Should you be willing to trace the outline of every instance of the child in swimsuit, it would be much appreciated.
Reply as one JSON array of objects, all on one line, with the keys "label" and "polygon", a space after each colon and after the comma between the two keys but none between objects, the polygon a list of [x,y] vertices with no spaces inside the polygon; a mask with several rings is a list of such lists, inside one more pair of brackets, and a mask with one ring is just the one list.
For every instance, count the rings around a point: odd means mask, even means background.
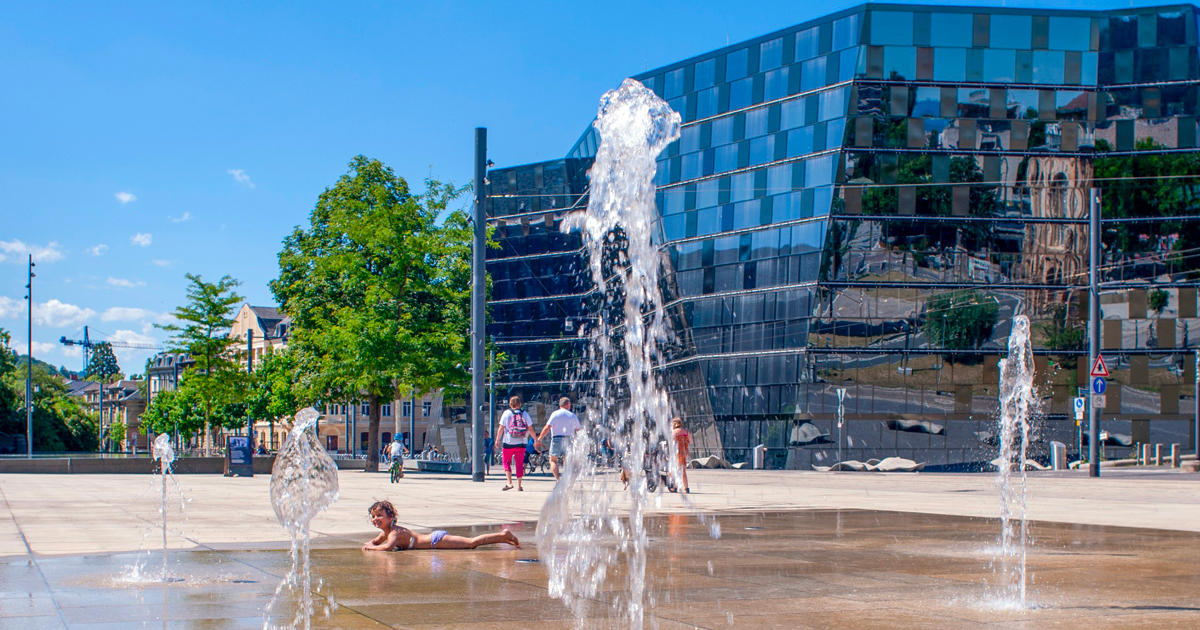
[{"label": "child in swimsuit", "polygon": [[400,551],[414,549],[473,549],[485,545],[507,543],[520,548],[519,540],[508,528],[498,532],[472,537],[452,535],[443,530],[436,530],[428,534],[416,533],[395,523],[396,511],[390,501],[378,501],[369,508],[369,514],[372,524],[382,532],[362,547],[363,551]]}]

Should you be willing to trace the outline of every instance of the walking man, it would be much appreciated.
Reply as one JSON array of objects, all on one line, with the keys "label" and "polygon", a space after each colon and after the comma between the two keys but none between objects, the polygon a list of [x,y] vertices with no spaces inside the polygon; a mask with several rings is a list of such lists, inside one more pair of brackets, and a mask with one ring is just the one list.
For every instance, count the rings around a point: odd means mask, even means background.
[{"label": "walking man", "polygon": [[582,429],[579,419],[571,410],[571,400],[565,396],[558,401],[560,408],[552,413],[538,438],[538,443],[542,442],[548,433],[552,433],[552,440],[550,450],[551,471],[556,481],[560,478],[560,462],[566,455],[571,439],[575,433]]}]

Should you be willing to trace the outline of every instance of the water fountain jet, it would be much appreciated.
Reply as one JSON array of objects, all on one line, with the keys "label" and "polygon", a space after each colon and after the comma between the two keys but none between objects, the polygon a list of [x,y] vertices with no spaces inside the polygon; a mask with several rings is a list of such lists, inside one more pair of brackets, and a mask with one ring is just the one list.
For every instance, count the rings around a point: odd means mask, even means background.
[{"label": "water fountain jet", "polygon": [[284,587],[294,592],[299,591],[297,609],[291,624],[291,628],[310,628],[313,605],[310,564],[310,522],[316,515],[330,507],[340,497],[336,464],[319,442],[315,428],[320,415],[313,408],[307,408],[296,414],[294,426],[277,455],[273,466],[270,487],[271,500],[278,521],[288,531],[291,541],[292,567],[275,591],[275,595],[267,608],[267,618],[263,628],[271,628],[270,615]]},{"label": "water fountain jet", "polygon": [[[1008,343],[1008,356],[999,362],[1000,382],[999,394],[1000,408],[999,430],[1000,436],[1000,453],[996,463],[998,471],[996,481],[1000,496],[1001,535],[1000,548],[996,558],[1001,563],[1006,598],[1023,609],[1026,605],[1026,549],[1028,534],[1026,517],[1027,497],[1026,463],[1030,428],[1030,417],[1035,401],[1033,382],[1034,364],[1030,334],[1030,322],[1025,315],[1017,315],[1012,322],[1012,329]],[[1019,472],[1018,483],[1014,483],[1013,472]]]},{"label": "water fountain jet", "polygon": [[[598,374],[601,411],[597,435],[583,431],[571,444],[559,484],[543,508],[538,528],[539,550],[549,575],[550,595],[563,599],[581,617],[590,600],[595,599],[614,564],[622,561],[629,580],[626,591],[616,604],[632,628],[643,628],[647,542],[644,514],[649,495],[644,467],[649,444],[671,443],[668,398],[655,373],[663,364],[662,344],[670,338],[659,285],[662,258],[652,238],[657,219],[655,176],[657,155],[680,135],[681,116],[639,82],[628,78],[619,88],[603,95],[594,125],[601,140],[590,174],[588,212],[569,216],[562,222],[563,231],[580,230],[587,251],[590,275],[598,294],[604,296],[600,325],[590,327],[591,362]],[[591,456],[605,440],[625,458],[624,469],[629,475],[627,514],[620,514],[618,496]],[[619,377],[622,405],[614,407],[610,372]],[[677,470],[678,464],[670,457],[670,465]]]}]

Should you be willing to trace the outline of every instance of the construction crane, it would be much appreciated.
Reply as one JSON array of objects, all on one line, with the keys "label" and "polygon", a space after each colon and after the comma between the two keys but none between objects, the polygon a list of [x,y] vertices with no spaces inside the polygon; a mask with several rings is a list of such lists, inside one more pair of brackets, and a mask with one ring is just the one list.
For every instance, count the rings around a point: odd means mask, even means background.
[{"label": "construction crane", "polygon": [[91,353],[94,346],[104,343],[108,344],[114,348],[136,349],[145,350],[160,350],[163,348],[157,344],[137,343],[118,341],[90,341],[88,327],[85,325],[83,340],[78,340],[68,339],[64,336],[60,338],[60,342],[65,346],[81,346],[83,351],[83,372],[87,370]]}]

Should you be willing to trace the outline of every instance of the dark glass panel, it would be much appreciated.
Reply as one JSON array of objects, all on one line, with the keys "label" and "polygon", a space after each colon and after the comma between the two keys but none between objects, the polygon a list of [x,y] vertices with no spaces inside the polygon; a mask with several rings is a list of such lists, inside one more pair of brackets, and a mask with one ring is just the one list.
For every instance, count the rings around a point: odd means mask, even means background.
[{"label": "dark glass panel", "polygon": [[1032,17],[1028,15],[1009,15],[995,14],[990,17],[990,43],[995,46],[1001,45],[1012,48],[1029,49],[1032,44]]},{"label": "dark glass panel", "polygon": [[909,12],[885,11],[874,10],[870,12],[871,18],[871,40],[873,45],[912,46],[913,24],[913,14]]},{"label": "dark glass panel", "polygon": [[1091,51],[1091,22],[1090,18],[1064,17],[1053,17],[1049,17],[1048,46],[1051,50]]},{"label": "dark glass panel", "polygon": [[956,47],[965,48],[972,46],[972,18],[971,14],[947,13],[933,13],[931,17],[931,44],[936,47]]}]

